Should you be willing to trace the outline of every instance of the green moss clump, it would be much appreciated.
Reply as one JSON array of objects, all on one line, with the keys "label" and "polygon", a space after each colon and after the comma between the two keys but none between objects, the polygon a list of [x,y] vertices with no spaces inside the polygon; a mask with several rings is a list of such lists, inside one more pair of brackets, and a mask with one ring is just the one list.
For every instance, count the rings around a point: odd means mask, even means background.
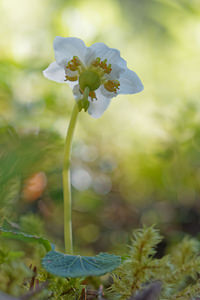
[{"label": "green moss clump", "polygon": [[162,282],[162,288],[159,300],[171,300],[180,299],[189,300],[200,295],[200,282],[198,279],[198,274],[200,271],[200,259],[199,254],[200,244],[197,240],[186,238],[167,255],[160,259],[155,258],[156,251],[156,247],[162,238],[158,231],[152,225],[152,227],[136,230],[133,234],[133,238],[128,255],[124,260],[121,266],[117,269],[113,275],[113,283],[110,290],[114,298],[114,299],[127,300],[132,295],[136,295],[139,290],[143,289],[146,284],[158,280]]}]

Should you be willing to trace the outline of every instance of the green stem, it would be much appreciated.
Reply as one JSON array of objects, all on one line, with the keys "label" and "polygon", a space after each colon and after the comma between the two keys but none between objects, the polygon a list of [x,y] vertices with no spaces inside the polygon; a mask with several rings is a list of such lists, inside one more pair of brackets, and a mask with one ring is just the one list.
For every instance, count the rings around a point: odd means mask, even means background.
[{"label": "green stem", "polygon": [[78,109],[78,105],[75,103],[68,128],[65,145],[64,152],[64,156],[63,177],[63,183],[64,205],[64,234],[65,248],[65,252],[69,254],[73,254],[73,250],[72,229],[72,216],[71,193],[70,172],[70,161],[71,155],[72,141],[75,127],[79,111]]}]

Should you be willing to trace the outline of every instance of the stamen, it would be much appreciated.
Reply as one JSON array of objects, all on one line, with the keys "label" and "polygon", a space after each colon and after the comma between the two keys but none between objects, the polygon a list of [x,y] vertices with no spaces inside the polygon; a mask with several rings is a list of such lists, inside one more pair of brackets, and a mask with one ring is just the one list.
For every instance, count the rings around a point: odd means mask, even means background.
[{"label": "stamen", "polygon": [[97,57],[92,63],[92,64],[94,67],[98,67],[103,70],[104,73],[109,74],[112,70],[111,65],[110,63],[107,67],[107,59],[106,59],[103,61],[101,61],[100,57]]},{"label": "stamen", "polygon": [[107,59],[103,60],[105,61],[101,61],[100,66],[100,67],[104,69],[106,65],[107,66],[106,62],[107,64]]},{"label": "stamen", "polygon": [[65,78],[66,78],[65,81],[69,80],[70,81],[77,81],[78,80],[78,76],[70,76],[66,75]]},{"label": "stamen", "polygon": [[100,57],[98,57],[95,59],[96,60],[92,62],[92,65],[96,67],[98,67],[99,66],[101,61]]},{"label": "stamen", "polygon": [[78,70],[78,67],[81,66],[81,62],[77,56],[74,56],[72,60],[69,61],[67,66],[66,67],[66,68],[72,70],[70,71],[74,71]]},{"label": "stamen", "polygon": [[105,71],[108,75],[112,70],[111,65],[112,64],[109,64]]},{"label": "stamen", "polygon": [[104,87],[107,91],[117,93],[118,88],[119,90],[120,82],[117,80],[107,80],[109,81],[105,82]]},{"label": "stamen", "polygon": [[94,91],[90,91],[89,96],[90,96],[92,101],[95,99],[97,100],[97,99],[96,95]]}]

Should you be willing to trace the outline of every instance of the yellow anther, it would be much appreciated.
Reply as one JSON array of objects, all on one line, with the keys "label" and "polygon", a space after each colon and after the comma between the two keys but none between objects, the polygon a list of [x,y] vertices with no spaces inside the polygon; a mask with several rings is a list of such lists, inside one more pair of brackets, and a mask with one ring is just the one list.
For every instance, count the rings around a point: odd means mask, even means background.
[{"label": "yellow anther", "polygon": [[95,67],[99,67],[105,74],[109,74],[112,70],[111,65],[110,63],[107,67],[107,59],[106,59],[102,61],[101,60],[98,56],[92,63],[92,65]]},{"label": "yellow anther", "polygon": [[120,84],[118,80],[107,80],[109,81],[105,82],[104,87],[107,91],[117,93],[117,91],[119,88]]},{"label": "yellow anther", "polygon": [[70,81],[77,81],[78,80],[78,76],[70,76],[66,75],[65,78],[66,78],[65,81],[69,80]]}]

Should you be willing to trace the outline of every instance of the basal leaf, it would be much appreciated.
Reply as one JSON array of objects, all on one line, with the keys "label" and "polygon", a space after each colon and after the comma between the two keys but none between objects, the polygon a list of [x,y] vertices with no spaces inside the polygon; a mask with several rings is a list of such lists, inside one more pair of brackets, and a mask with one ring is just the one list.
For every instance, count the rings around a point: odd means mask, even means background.
[{"label": "basal leaf", "polygon": [[20,240],[25,242],[38,243],[43,245],[47,251],[49,251],[51,250],[51,246],[50,242],[46,239],[41,237],[36,237],[38,236],[31,235],[21,232],[13,230],[9,230],[2,227],[0,227],[0,236],[7,238],[13,239]]},{"label": "basal leaf", "polygon": [[112,271],[120,265],[121,261],[120,256],[116,256],[111,254],[104,253],[100,253],[99,255],[93,257],[76,255],[78,256],[65,254],[55,251],[50,251],[45,256],[42,261],[43,266],[48,272],[58,276],[65,277],[76,277],[95,276],[99,276]]}]

